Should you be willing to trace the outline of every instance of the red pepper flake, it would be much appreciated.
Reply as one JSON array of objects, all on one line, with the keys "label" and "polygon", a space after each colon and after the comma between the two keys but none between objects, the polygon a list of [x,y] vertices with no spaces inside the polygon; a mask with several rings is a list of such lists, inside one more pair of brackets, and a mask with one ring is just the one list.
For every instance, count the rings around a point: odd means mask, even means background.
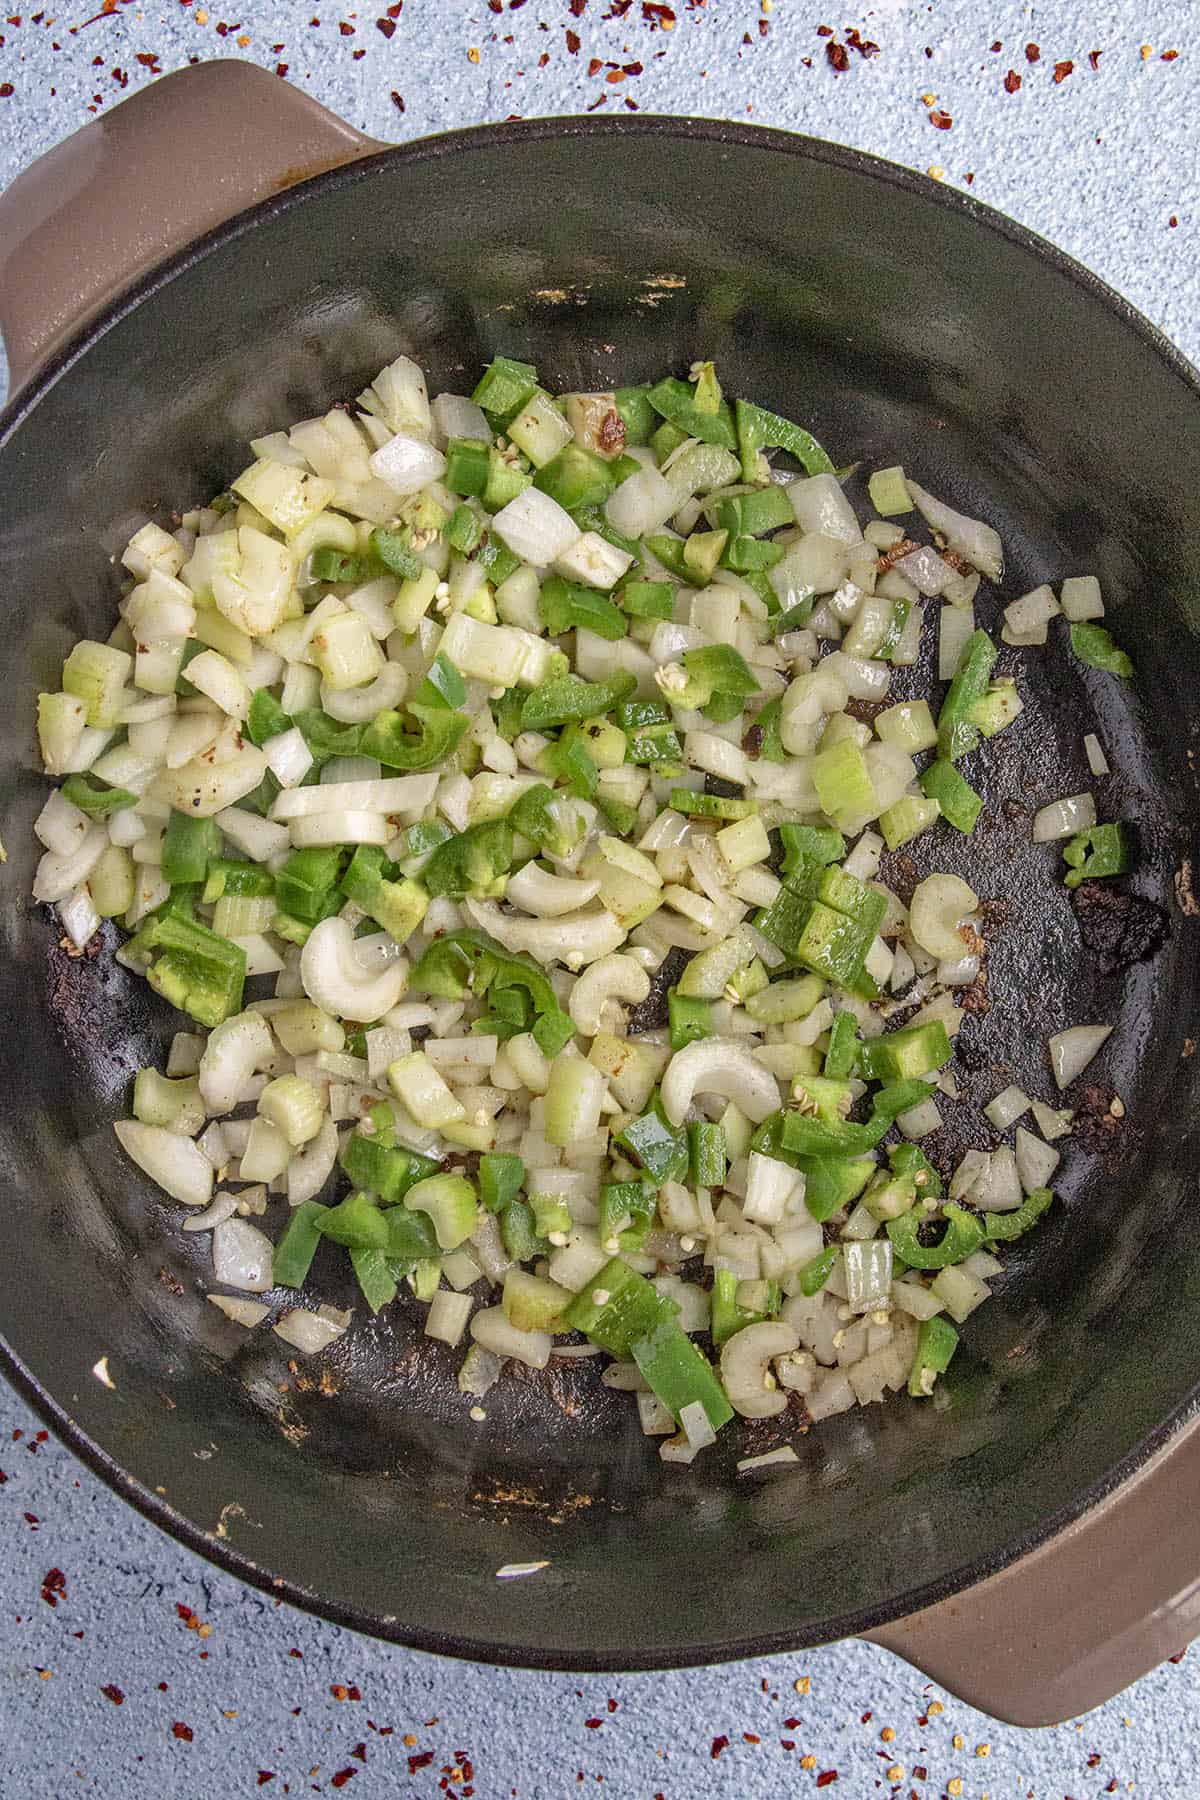
[{"label": "red pepper flake", "polygon": [[828,38],[834,36],[833,28],[826,25],[818,25],[816,28],[816,33],[819,37]]},{"label": "red pepper flake", "polygon": [[[1170,228],[1176,228],[1178,225],[1178,219],[1176,215],[1171,215],[1168,220],[1168,224]],[[1177,1662],[1182,1660],[1182,1652],[1180,1655],[1168,1659],[1172,1662]]]},{"label": "red pepper flake", "polygon": [[124,1703],[125,1696],[123,1691],[117,1684],[104,1684],[100,1690],[116,1707]]},{"label": "red pepper flake", "polygon": [[626,79],[624,69],[618,68],[608,71],[605,78],[610,85],[615,85],[621,83]]},{"label": "red pepper flake", "polygon": [[1010,68],[1006,74],[1003,85],[1006,92],[1012,94],[1018,92],[1022,85],[1022,79],[1019,73]]},{"label": "red pepper flake", "polygon": [[360,47],[355,49],[352,53],[352,60],[360,60],[364,58],[366,53],[365,49]]},{"label": "red pepper flake", "polygon": [[800,1717],[790,1716],[783,1720],[784,1728],[790,1730],[798,1729],[801,1724]]},{"label": "red pepper flake", "polygon": [[355,29],[354,25],[344,21],[339,22],[339,30],[340,34],[346,37],[355,35]]},{"label": "red pepper flake", "polygon": [[577,54],[581,46],[581,40],[578,34],[572,29],[568,27],[565,32],[566,44],[569,53],[573,55]]},{"label": "red pepper flake", "polygon": [[397,91],[391,90],[391,99],[393,104],[402,115],[406,111],[404,99]]},{"label": "red pepper flake", "polygon": [[610,1714],[615,1713],[618,1709],[619,1704],[615,1699],[610,1697],[607,1701],[607,1708]]},{"label": "red pepper flake", "polygon": [[572,16],[576,18],[582,17],[587,4],[587,0],[568,0],[568,8]]},{"label": "red pepper flake", "polygon": [[761,1739],[758,1735],[748,1732],[743,1732],[743,1740],[749,1744],[756,1745],[761,1743]]},{"label": "red pepper flake", "polygon": [[951,115],[939,109],[932,109],[928,115],[930,123],[937,129],[943,131],[948,130],[952,127],[953,121]]},{"label": "red pepper flake", "polygon": [[622,66],[622,71],[625,75],[633,77],[639,76],[643,71],[643,65],[639,60]]},{"label": "red pepper flake", "polygon": [[1088,59],[1090,66],[1093,71],[1098,71],[1100,58],[1104,51],[1098,49],[1094,49],[1089,52]]},{"label": "red pepper flake", "polygon": [[1056,85],[1061,84],[1074,70],[1074,61],[1067,59],[1055,63],[1053,73],[1053,80]]},{"label": "red pepper flake", "polygon": [[182,1603],[176,1603],[176,1608],[177,1616],[186,1624],[190,1625],[197,1616],[190,1607]]},{"label": "red pepper flake", "polygon": [[256,1785],[261,1787],[270,1781],[276,1778],[275,1772],[260,1769],[257,1773]]},{"label": "red pepper flake", "polygon": [[912,1768],[912,1775],[915,1780],[922,1782],[926,1781],[928,1777],[927,1766],[918,1764]]},{"label": "red pepper flake", "polygon": [[434,1759],[434,1751],[427,1751],[408,1755],[408,1769],[410,1777],[414,1775],[420,1770],[430,1765]]},{"label": "red pepper flake", "polygon": [[32,1529],[37,1530],[40,1523],[39,1516],[27,1510],[23,1515],[26,1522],[30,1525]]},{"label": "red pepper flake", "polygon": [[396,0],[396,3],[389,5],[386,9],[388,17],[394,20],[399,18],[403,9],[403,0]]},{"label": "red pepper flake", "polygon": [[0,1485],[3,1485],[7,1483],[8,1478],[6,1474],[3,1470],[0,1470]]},{"label": "red pepper flake", "polygon": [[548,52],[544,52],[539,56],[537,66],[542,69],[549,63],[550,57]]},{"label": "red pepper flake", "polygon": [[607,103],[608,95],[602,92],[597,99],[590,103],[585,110],[589,113],[598,109]]},{"label": "red pepper flake", "polygon": [[168,1683],[161,1681],[157,1685],[158,1691],[163,1692],[168,1691]]},{"label": "red pepper flake", "polygon": [[848,28],[845,33],[846,42],[849,47],[856,50],[865,60],[879,53],[880,45],[870,40],[864,40],[857,28]]},{"label": "red pepper flake", "polygon": [[334,1774],[331,1778],[331,1787],[339,1789],[345,1785],[356,1776],[357,1771],[351,1767],[347,1766]]},{"label": "red pepper flake", "polygon": [[65,1599],[67,1595],[66,1575],[58,1568],[51,1568],[44,1577],[41,1588],[41,1597],[52,1609],[56,1608],[59,1598]]},{"label": "red pepper flake", "polygon": [[1030,42],[1025,45],[1025,55],[1027,60],[1030,64],[1034,64],[1039,61],[1041,56],[1040,48],[1036,43]]},{"label": "red pepper flake", "polygon": [[178,1740],[190,1743],[195,1738],[192,1728],[185,1723],[177,1720],[171,1726],[172,1735]]},{"label": "red pepper flake", "polygon": [[289,67],[288,63],[280,62],[276,64],[275,71],[276,75],[281,78],[285,78],[288,73]]},{"label": "red pepper flake", "polygon": [[1003,48],[1003,44],[1001,40],[995,40],[990,47],[991,53],[999,53]]},{"label": "red pepper flake", "polygon": [[595,1730],[600,1729],[604,1721],[598,1717],[593,1717],[584,1721],[586,1729]]},{"label": "red pepper flake", "polygon": [[725,1735],[719,1735],[712,1739],[710,1754],[712,1760],[717,1761],[721,1754],[729,1745],[729,1738]]},{"label": "red pepper flake", "polygon": [[383,34],[386,39],[390,39],[393,35],[396,29],[395,21],[385,17],[376,20],[377,29]]},{"label": "red pepper flake", "polygon": [[594,57],[590,59],[587,72],[589,77],[593,77],[598,74],[603,67],[603,62],[599,59]]},{"label": "red pepper flake", "polygon": [[816,1779],[815,1786],[819,1789],[824,1788],[831,1785],[839,1779],[838,1770],[828,1770],[819,1774]]},{"label": "red pepper flake", "polygon": [[350,1755],[365,1764],[367,1757],[366,1746],[364,1742],[360,1742],[351,1750]]},{"label": "red pepper flake", "polygon": [[13,1442],[18,1441],[24,1437],[24,1432],[22,1428],[13,1428],[11,1436]]},{"label": "red pepper flake", "polygon": [[841,73],[846,71],[849,66],[849,59],[848,54],[844,46],[832,38],[826,45],[826,59],[835,72]]},{"label": "red pepper flake", "polygon": [[1172,48],[1163,52],[1160,59],[1165,62],[1172,62],[1178,58],[1179,50]]},{"label": "red pepper flake", "polygon": [[873,1718],[873,1714],[871,1711],[867,1711],[860,1717],[860,1723],[865,1724],[869,1722]]},{"label": "red pepper flake", "polygon": [[288,1653],[290,1657],[302,1660],[303,1658],[303,1652],[297,1648],[294,1647],[289,1649]]},{"label": "red pepper flake", "polygon": [[793,1751],[795,1748],[795,1741],[791,1739],[781,1739],[780,1742],[782,1748],[786,1751]]},{"label": "red pepper flake", "polygon": [[643,18],[653,29],[656,25],[667,30],[672,29],[675,23],[675,9],[668,5],[654,3],[654,0],[643,0],[642,9]]}]

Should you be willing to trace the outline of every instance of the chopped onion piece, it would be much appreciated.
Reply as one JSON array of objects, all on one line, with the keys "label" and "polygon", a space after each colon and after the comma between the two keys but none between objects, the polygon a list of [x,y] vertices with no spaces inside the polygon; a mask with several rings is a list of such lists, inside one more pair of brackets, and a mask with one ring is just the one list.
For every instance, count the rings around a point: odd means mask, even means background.
[{"label": "chopped onion piece", "polygon": [[1060,1090],[1066,1089],[1091,1062],[1112,1032],[1112,1025],[1093,1024],[1077,1026],[1052,1035],[1048,1041],[1048,1049],[1055,1079]]},{"label": "chopped onion piece", "polygon": [[757,1470],[774,1466],[794,1464],[800,1460],[795,1450],[789,1444],[764,1453],[743,1458],[737,1462],[738,1473],[749,1473]]},{"label": "chopped onion piece", "polygon": [[1018,1086],[1010,1085],[997,1094],[983,1109],[986,1116],[997,1131],[1004,1131],[1026,1112],[1031,1104],[1029,1098]]},{"label": "chopped onion piece", "polygon": [[1048,1185],[1060,1161],[1060,1153],[1023,1128],[1018,1128],[1016,1135],[1015,1158],[1021,1186],[1025,1194]]},{"label": "chopped onion piece", "polygon": [[1100,741],[1096,735],[1090,733],[1085,735],[1083,742],[1090,771],[1096,778],[1110,773],[1110,766]]},{"label": "chopped onion piece", "polygon": [[1032,835],[1034,842],[1048,842],[1071,836],[1094,825],[1098,821],[1094,796],[1089,791],[1059,800],[1041,808],[1034,817]]},{"label": "chopped onion piece", "polygon": [[301,1309],[293,1309],[285,1314],[273,1327],[276,1334],[302,1354],[313,1354],[325,1349],[345,1333],[346,1325],[324,1315],[324,1311],[312,1312]]},{"label": "chopped onion piece", "polygon": [[254,1301],[235,1296],[208,1294],[207,1300],[224,1313],[231,1321],[248,1328],[258,1325],[269,1315],[270,1307],[260,1302]]},{"label": "chopped onion piece", "polygon": [[233,1217],[218,1224],[213,1234],[212,1251],[214,1272],[219,1282],[246,1292],[265,1292],[272,1287],[273,1246],[270,1239],[257,1227],[245,1220]]},{"label": "chopped onion piece", "polygon": [[1035,1121],[1043,1138],[1049,1141],[1054,1141],[1063,1136],[1070,1135],[1074,1114],[1070,1109],[1056,1110],[1035,1099],[1031,1104]]}]

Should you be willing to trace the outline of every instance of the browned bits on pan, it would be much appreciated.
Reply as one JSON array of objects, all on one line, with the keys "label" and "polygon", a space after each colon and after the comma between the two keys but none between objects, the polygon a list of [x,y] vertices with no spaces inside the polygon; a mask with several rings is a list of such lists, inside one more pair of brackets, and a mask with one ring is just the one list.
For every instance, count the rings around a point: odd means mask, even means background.
[{"label": "browned bits on pan", "polygon": [[877,569],[879,573],[885,573],[889,570],[899,561],[919,547],[915,541],[905,537],[882,553],[877,559]]}]

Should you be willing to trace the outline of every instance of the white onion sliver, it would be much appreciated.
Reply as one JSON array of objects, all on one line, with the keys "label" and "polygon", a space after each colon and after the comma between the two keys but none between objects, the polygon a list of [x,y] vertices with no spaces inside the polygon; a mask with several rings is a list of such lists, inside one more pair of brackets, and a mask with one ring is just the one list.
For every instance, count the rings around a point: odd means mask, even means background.
[{"label": "white onion sliver", "polygon": [[1060,1090],[1067,1088],[1091,1062],[1112,1032],[1112,1025],[1093,1024],[1073,1027],[1052,1035],[1048,1041],[1048,1049],[1055,1079]]},{"label": "white onion sliver", "polygon": [[1094,825],[1097,821],[1095,798],[1089,791],[1053,802],[1039,809],[1033,820],[1032,835],[1034,843],[1048,842],[1071,836]]}]

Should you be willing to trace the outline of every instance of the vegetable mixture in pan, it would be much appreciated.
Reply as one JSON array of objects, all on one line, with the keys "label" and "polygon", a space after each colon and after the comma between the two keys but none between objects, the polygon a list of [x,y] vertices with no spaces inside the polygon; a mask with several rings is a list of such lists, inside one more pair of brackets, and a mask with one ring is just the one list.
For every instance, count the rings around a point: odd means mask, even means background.
[{"label": "vegetable mixture in pan", "polygon": [[[797,1428],[897,1390],[928,1399],[1010,1246],[1044,1215],[1071,1115],[1008,1085],[984,1110],[1000,1144],[939,1169],[920,1148],[952,1095],[960,1001],[983,981],[978,894],[958,874],[930,873],[904,903],[879,877],[882,859],[922,834],[972,834],[982,807],[969,775],[1020,722],[1019,684],[993,675],[998,646],[973,620],[977,590],[1002,577],[1001,540],[892,466],[869,476],[870,516],[860,520],[827,453],[802,426],[722,391],[713,365],[616,392],[551,395],[528,364],[498,356],[470,395],[428,396],[421,369],[401,356],[351,406],[262,437],[230,490],[168,528],[144,524],[121,557],[130,579],[109,641],[77,643],[37,714],[43,760],[56,786],[34,827],[45,850],[34,885],[79,953],[108,918],[129,933],[116,955],[186,1016],[162,1072],[143,1068],[117,1135],[127,1155],[182,1208],[181,1230],[212,1234],[213,1303],[241,1326],[272,1325],[295,1351],[317,1352],[353,1326],[351,1315],[322,1304],[310,1269],[323,1241],[342,1247],[371,1313],[399,1308],[459,1359],[464,1408],[473,1412],[511,1358],[541,1369],[554,1354],[608,1354],[603,1381],[630,1393],[664,1460],[689,1463],[735,1414]],[[1039,647],[1062,612],[1074,656],[1123,680],[1133,668],[1104,627],[1100,584],[1086,574],[1036,589],[1003,609],[1004,643]],[[1061,879],[1085,896],[1131,863],[1128,832],[1082,792],[1040,810],[1033,838],[1062,843]],[[1048,1043],[1060,1090],[1087,1067],[1110,1027],[1084,1020]],[[887,702],[894,671],[917,664],[923,631],[937,632],[937,693]],[[1100,741],[1087,736],[1089,767],[1107,771]]]}]

